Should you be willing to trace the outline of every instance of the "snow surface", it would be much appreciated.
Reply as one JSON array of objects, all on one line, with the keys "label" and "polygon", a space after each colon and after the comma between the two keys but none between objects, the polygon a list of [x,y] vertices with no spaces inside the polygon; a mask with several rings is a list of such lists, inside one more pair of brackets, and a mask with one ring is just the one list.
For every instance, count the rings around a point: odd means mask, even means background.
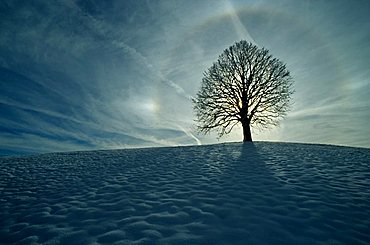
[{"label": "snow surface", "polygon": [[250,144],[225,144],[206,146],[121,150],[46,154],[37,156],[0,158],[0,244],[7,244],[370,244],[370,149],[319,145],[272,143],[262,143]]}]

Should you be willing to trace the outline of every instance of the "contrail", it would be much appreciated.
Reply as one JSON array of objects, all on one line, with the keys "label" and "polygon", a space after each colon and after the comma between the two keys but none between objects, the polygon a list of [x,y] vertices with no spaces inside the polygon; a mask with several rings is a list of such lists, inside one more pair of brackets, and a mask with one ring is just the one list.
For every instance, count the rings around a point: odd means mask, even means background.
[{"label": "contrail", "polygon": [[127,53],[131,55],[135,60],[145,67],[159,79],[159,80],[175,90],[177,94],[178,94],[190,100],[192,96],[186,92],[183,88],[171,80],[168,79],[148,61],[146,57],[145,57],[139,52],[134,48],[131,47],[127,45],[123,42],[119,42],[115,41],[112,43],[114,44],[122,49]]},{"label": "contrail", "polygon": [[[87,23],[100,35],[105,37],[109,37],[109,41],[116,47],[126,54],[133,58],[137,62],[151,73],[153,77],[172,89],[180,96],[187,99],[187,100],[191,100],[192,96],[185,91],[182,87],[175,82],[169,79],[160,71],[143,55],[136,49],[128,45],[118,37],[118,38],[113,35],[117,30],[112,30],[112,28],[108,26],[102,21],[95,18],[79,8],[80,7],[71,1],[68,6],[72,8],[76,11],[81,13],[81,15],[88,19]],[[175,124],[178,128],[182,130],[187,136],[195,140],[198,145],[201,145],[201,141],[193,134],[181,126],[177,124]],[[135,138],[145,138],[140,135],[135,134]],[[152,142],[159,143],[156,139],[151,139]]]},{"label": "contrail", "polygon": [[181,126],[177,124],[175,125],[180,129],[188,136],[194,139],[197,143],[197,145],[202,145],[201,141],[193,134],[192,133],[188,131],[184,128]]},{"label": "contrail", "polygon": [[245,27],[244,25],[241,21],[235,9],[232,4],[229,0],[226,0],[225,2],[226,8],[230,14],[235,29],[240,39],[245,39],[245,38],[251,41],[252,43],[257,44]]},{"label": "contrail", "polygon": [[[135,48],[131,47],[122,41],[114,40],[117,38],[111,38],[111,43],[117,47],[121,48],[124,52],[130,55],[138,62],[145,67],[159,79],[163,83],[172,88],[178,94],[190,100],[192,96],[186,92],[183,88],[173,81],[168,79],[148,61],[146,57],[145,57],[139,52]],[[95,30],[105,37],[110,36],[110,38],[115,31],[116,30],[112,30],[108,27],[101,21],[96,19],[80,9],[76,4],[70,2],[69,5],[77,11],[82,13],[85,17],[89,19],[89,23],[93,25]]]}]

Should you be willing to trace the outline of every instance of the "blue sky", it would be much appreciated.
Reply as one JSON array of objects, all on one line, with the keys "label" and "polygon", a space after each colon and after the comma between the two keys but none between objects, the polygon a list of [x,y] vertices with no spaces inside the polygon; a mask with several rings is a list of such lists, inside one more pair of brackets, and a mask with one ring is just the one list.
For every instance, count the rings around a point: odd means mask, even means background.
[{"label": "blue sky", "polygon": [[354,146],[370,147],[370,98],[370,19],[369,12],[370,2],[366,0],[348,1],[307,0],[277,1],[258,0],[244,1],[230,0],[210,1],[121,1],[117,0],[101,1],[74,1],[70,0],[48,1],[0,1],[0,154],[9,154],[97,149],[205,144],[229,141],[241,141],[242,135],[241,128],[218,141],[215,135],[197,135],[194,129],[194,115],[190,99],[198,91],[203,73],[225,48],[242,39],[250,41],[261,47],[269,49],[272,55],[286,63],[295,82],[292,110],[279,127],[264,131],[253,130],[253,140],[325,143]]}]

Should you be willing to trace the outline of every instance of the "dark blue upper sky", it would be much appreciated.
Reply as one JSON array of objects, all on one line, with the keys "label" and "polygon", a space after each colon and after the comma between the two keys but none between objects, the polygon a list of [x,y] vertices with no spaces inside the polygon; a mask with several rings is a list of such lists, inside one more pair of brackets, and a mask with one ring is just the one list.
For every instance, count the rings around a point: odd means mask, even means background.
[{"label": "dark blue upper sky", "polygon": [[[279,127],[266,131],[253,130],[254,140],[264,140],[327,143],[370,147],[370,96],[370,1],[329,1],[325,0],[309,1],[240,0],[148,1],[129,0],[85,1],[62,0],[56,1],[20,1],[10,0],[0,2],[0,154],[27,152],[41,152],[149,146],[196,144],[217,142],[215,135],[196,135],[193,125],[194,117],[190,98],[198,91],[203,73],[225,48],[240,40],[245,39],[270,50],[272,55],[286,63],[295,81],[294,104],[291,111]],[[241,130],[235,130],[225,141],[241,141]]]}]

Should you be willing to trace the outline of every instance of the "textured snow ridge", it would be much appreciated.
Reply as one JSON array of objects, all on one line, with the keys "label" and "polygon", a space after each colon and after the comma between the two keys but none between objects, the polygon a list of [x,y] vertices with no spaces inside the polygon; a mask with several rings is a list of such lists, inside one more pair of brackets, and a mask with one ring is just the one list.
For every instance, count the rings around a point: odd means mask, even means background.
[{"label": "textured snow ridge", "polygon": [[209,146],[141,149],[49,154],[18,158],[0,158],[0,244],[370,244],[370,149],[315,145],[272,143],[256,143],[252,144],[225,144]]}]

